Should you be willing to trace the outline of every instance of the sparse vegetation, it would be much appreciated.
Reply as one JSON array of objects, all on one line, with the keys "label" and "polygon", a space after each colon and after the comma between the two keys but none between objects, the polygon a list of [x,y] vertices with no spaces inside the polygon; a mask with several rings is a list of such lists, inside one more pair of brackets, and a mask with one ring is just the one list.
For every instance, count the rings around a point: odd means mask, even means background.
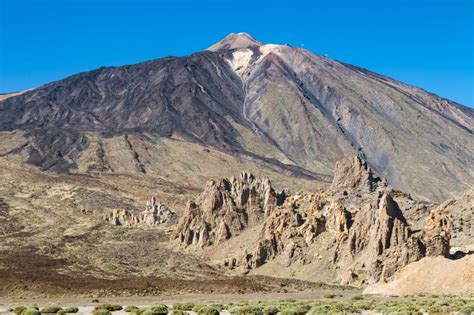
[{"label": "sparse vegetation", "polygon": [[27,308],[24,306],[18,306],[14,308],[13,311],[15,314],[19,315]]},{"label": "sparse vegetation", "polygon": [[212,304],[210,305],[211,307],[216,309],[220,311],[226,309],[226,306],[223,304],[218,303],[216,304]]},{"label": "sparse vegetation", "polygon": [[114,311],[118,311],[123,309],[124,308],[120,305],[116,304],[101,304],[103,305],[96,306],[94,310],[105,309],[112,312]]},{"label": "sparse vegetation", "polygon": [[310,310],[304,307],[291,307],[293,308],[288,308],[283,310],[281,313],[283,315],[304,315]]},{"label": "sparse vegetation", "polygon": [[31,308],[27,308],[23,310],[21,314],[24,315],[41,315],[41,313],[38,309],[34,307],[29,307]]},{"label": "sparse vegetation", "polygon": [[46,314],[55,314],[62,310],[62,308],[58,306],[52,305],[48,306],[47,306],[41,309],[41,313]]},{"label": "sparse vegetation", "polygon": [[188,303],[177,303],[173,304],[173,310],[191,311],[192,311],[195,306],[195,304],[191,302],[186,302]]},{"label": "sparse vegetation", "polygon": [[230,312],[233,315],[263,315],[263,312],[262,307],[254,305],[244,305],[242,306],[238,306],[231,309]]},{"label": "sparse vegetation", "polygon": [[147,315],[163,315],[168,314],[168,307],[164,304],[156,304],[152,306],[143,311],[144,312],[140,314]]},{"label": "sparse vegetation", "polygon": [[[207,305],[191,303],[177,303],[173,305],[172,315],[185,315],[187,311],[193,310],[198,315],[219,315],[221,310],[229,309],[230,314],[235,315],[289,315],[343,314],[350,313],[359,314],[365,311],[392,314],[419,314],[423,313],[434,314],[449,314],[453,313],[464,314],[474,314],[474,298],[449,295],[434,295],[422,294],[403,298],[396,298],[382,299],[369,296],[356,295],[349,300],[338,300],[300,301],[294,300],[268,301],[244,301],[234,304],[213,304]],[[43,307],[40,312],[37,307],[30,307],[18,306],[11,310],[17,315],[30,315],[75,313],[79,311],[77,307],[62,308],[58,306],[51,306]],[[125,307],[125,311],[133,315],[167,315],[169,310],[165,304],[157,304],[143,309],[133,305]],[[122,309],[121,305],[111,304],[102,304],[95,308],[93,315],[111,315],[113,311]],[[339,296],[335,294],[325,294],[332,299]]]},{"label": "sparse vegetation", "polygon": [[140,309],[136,306],[132,305],[131,306],[127,306],[124,310],[126,312],[133,312],[138,310]]},{"label": "sparse vegetation", "polygon": [[279,311],[278,307],[277,307],[274,305],[271,305],[264,307],[263,312],[264,315],[274,315],[278,313]]},{"label": "sparse vegetation", "polygon": [[204,307],[206,305],[200,304],[195,304],[192,309],[192,311],[198,313],[200,309]]},{"label": "sparse vegetation", "polygon": [[198,312],[196,313],[199,315],[219,315],[220,313],[221,312],[217,309],[211,306],[205,306],[201,308],[200,308]]}]

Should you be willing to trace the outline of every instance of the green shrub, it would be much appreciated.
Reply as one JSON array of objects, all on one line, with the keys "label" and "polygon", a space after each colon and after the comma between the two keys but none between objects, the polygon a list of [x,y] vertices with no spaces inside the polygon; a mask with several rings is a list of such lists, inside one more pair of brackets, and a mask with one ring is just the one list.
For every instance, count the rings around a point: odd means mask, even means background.
[{"label": "green shrub", "polygon": [[210,307],[214,308],[220,311],[226,308],[223,304],[217,303],[215,304],[211,304]]},{"label": "green shrub", "polygon": [[177,303],[173,304],[173,310],[191,311],[192,311],[195,306],[195,304],[191,302],[186,302],[188,303]]},{"label": "green shrub", "polygon": [[284,315],[304,315],[309,311],[309,307],[305,307],[304,305],[299,305],[301,306],[290,307],[282,310],[281,314]]},{"label": "green shrub", "polygon": [[27,308],[23,310],[21,314],[24,315],[41,315],[40,311],[36,308],[32,307],[28,308]]},{"label": "green shrub", "polygon": [[136,306],[132,305],[131,306],[127,306],[124,310],[126,312],[130,312],[139,310],[140,309]]},{"label": "green shrub", "polygon": [[463,314],[474,314],[474,303],[469,303],[469,304],[461,308],[460,312]]},{"label": "green shrub", "polygon": [[220,313],[221,312],[217,309],[213,307],[209,306],[204,306],[196,313],[199,315],[219,315]]},{"label": "green shrub", "polygon": [[41,309],[41,313],[54,314],[62,310],[62,308],[58,306],[52,305],[48,306],[47,306]]},{"label": "green shrub", "polygon": [[77,307],[68,307],[64,309],[64,312],[67,313],[77,313],[79,312],[79,308]]},{"label": "green shrub", "polygon": [[144,310],[141,314],[146,315],[163,315],[168,314],[168,307],[164,304],[156,304]]},{"label": "green shrub", "polygon": [[110,315],[113,313],[107,309],[97,309],[92,312],[92,315]]},{"label": "green shrub", "polygon": [[148,308],[138,308],[136,309],[132,309],[130,313],[130,315],[140,315],[144,313],[147,309]]},{"label": "green shrub", "polygon": [[26,308],[27,307],[22,306],[18,306],[14,308],[13,311],[14,313],[18,315],[22,313]]},{"label": "green shrub", "polygon": [[332,299],[336,297],[336,295],[334,294],[325,294],[324,293],[323,298],[330,299]]},{"label": "green shrub", "polygon": [[330,304],[325,303],[323,304],[319,304],[312,307],[308,313],[308,315],[315,315],[326,314],[330,313],[331,309],[331,308]]},{"label": "green shrub", "polygon": [[90,302],[95,303],[99,303],[99,300],[98,299],[94,299]]},{"label": "green shrub", "polygon": [[198,313],[201,308],[205,307],[205,305],[201,304],[195,304],[192,309],[193,312]]},{"label": "green shrub", "polygon": [[176,303],[172,305],[172,309],[175,310],[183,310],[183,308],[184,304],[182,303]]},{"label": "green shrub", "polygon": [[355,296],[354,295],[351,299],[352,301],[356,301],[363,300],[364,298],[363,296],[359,295]]},{"label": "green shrub", "polygon": [[177,310],[173,309],[172,315],[185,315],[185,313],[183,310],[175,309]]},{"label": "green shrub", "polygon": [[123,309],[124,308],[120,305],[116,304],[101,304],[103,305],[96,306],[94,310],[105,309],[112,312],[113,311],[118,311]]},{"label": "green shrub", "polygon": [[249,305],[245,305],[243,306],[239,306],[235,307],[228,311],[233,315],[263,315],[263,312],[261,307]]},{"label": "green shrub", "polygon": [[59,315],[64,315],[67,313],[63,310],[58,311],[56,314]]},{"label": "green shrub", "polygon": [[274,305],[270,305],[263,308],[263,314],[266,315],[274,315],[278,313],[279,311],[279,309]]}]

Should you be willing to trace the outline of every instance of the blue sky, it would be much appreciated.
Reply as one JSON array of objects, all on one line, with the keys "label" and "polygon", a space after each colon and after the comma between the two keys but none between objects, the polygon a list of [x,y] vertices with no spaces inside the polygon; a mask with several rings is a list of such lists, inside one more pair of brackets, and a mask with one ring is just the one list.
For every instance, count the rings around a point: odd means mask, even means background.
[{"label": "blue sky", "polygon": [[407,0],[311,1],[203,0],[199,1],[171,0],[154,1],[148,0],[41,0],[0,0],[0,92],[11,92],[35,87],[83,71],[103,66],[130,64],[170,55],[181,56],[202,50],[231,32],[246,32],[264,43],[289,43],[338,60],[360,66],[422,88],[467,106],[474,107],[473,42],[473,0]]}]

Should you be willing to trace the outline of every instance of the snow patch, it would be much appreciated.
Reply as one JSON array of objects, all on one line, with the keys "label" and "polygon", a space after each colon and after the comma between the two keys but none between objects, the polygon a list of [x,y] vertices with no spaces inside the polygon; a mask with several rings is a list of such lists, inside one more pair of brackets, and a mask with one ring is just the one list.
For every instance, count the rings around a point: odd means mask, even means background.
[{"label": "snow patch", "polygon": [[232,55],[232,59],[228,60],[229,63],[234,71],[241,76],[243,76],[242,75],[246,69],[253,55],[253,51],[249,49],[241,49],[241,50],[234,51]]},{"label": "snow patch", "polygon": [[262,57],[272,52],[280,52],[281,45],[271,44],[266,44],[268,45],[263,45],[259,47],[259,49],[263,56]]}]

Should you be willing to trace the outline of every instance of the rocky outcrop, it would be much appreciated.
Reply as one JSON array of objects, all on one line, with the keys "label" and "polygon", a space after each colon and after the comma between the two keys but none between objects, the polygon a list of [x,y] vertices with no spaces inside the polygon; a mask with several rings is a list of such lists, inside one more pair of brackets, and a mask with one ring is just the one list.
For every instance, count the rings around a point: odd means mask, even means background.
[{"label": "rocky outcrop", "polygon": [[353,214],[353,223],[349,231],[336,236],[336,248],[333,262],[340,268],[339,277],[340,282],[347,283],[352,281],[358,270],[364,270],[369,282],[374,282],[392,275],[395,271],[411,262],[421,259],[426,254],[425,246],[419,237],[414,237],[398,205],[388,193],[381,191],[377,200],[373,203],[364,205]]},{"label": "rocky outcrop", "polygon": [[193,201],[188,203],[185,212],[179,222],[174,238],[184,245],[196,244],[202,246],[216,245],[220,242],[238,234],[245,228],[262,222],[264,218],[280,203],[285,194],[276,194],[268,178],[257,178],[247,172],[242,172],[238,178],[223,179],[218,182],[212,181],[208,182],[204,191]]},{"label": "rocky outcrop", "polygon": [[363,161],[359,156],[351,155],[337,161],[335,167],[334,177],[330,189],[334,192],[338,192],[347,193],[348,191],[371,192],[375,190],[380,185],[385,187],[385,183],[380,178],[376,177],[368,166],[366,161]]},{"label": "rocky outcrop", "polygon": [[[339,282],[346,284],[355,281],[371,283],[390,278],[399,269],[426,256],[449,255],[449,243],[451,227],[451,218],[442,208],[428,209],[426,205],[416,202],[408,195],[390,188],[380,179],[374,176],[368,165],[357,156],[350,156],[336,163],[335,178],[329,189],[287,196],[284,200],[275,194],[268,181],[263,181],[245,173],[238,179],[224,179],[218,184],[211,182],[197,199],[189,204],[185,214],[181,220],[175,237],[184,245],[196,244],[200,246],[218,245],[222,241],[238,235],[244,229],[250,226],[261,225],[260,232],[255,235],[255,246],[246,247],[242,254],[226,259],[225,264],[247,272],[278,258],[279,263],[287,267],[296,264],[308,265],[312,263],[319,264],[322,255],[325,261],[329,261],[327,268],[333,270]],[[422,209],[425,214],[421,229],[410,224],[404,215],[404,209],[410,209],[413,218],[415,209]]]},{"label": "rocky outcrop", "polygon": [[[474,253],[474,188],[471,188],[462,192],[455,197],[443,203],[437,207],[437,213],[447,214],[451,217],[452,228],[450,244],[451,246],[450,253],[457,257],[472,253]],[[433,221],[439,220],[439,217],[434,216],[432,220]],[[429,231],[428,229],[427,234],[431,232],[437,233],[435,231]]]},{"label": "rocky outcrop", "polygon": [[284,256],[284,264],[288,266],[297,261],[307,264],[311,262],[311,258],[306,255],[309,247],[316,244],[318,235],[329,230],[336,233],[346,231],[350,228],[351,222],[350,214],[345,210],[343,206],[326,193],[322,192],[311,194],[305,193],[288,197],[283,205],[275,209],[266,219],[261,232],[258,243],[254,250],[249,253],[245,253],[239,265],[241,269],[252,269],[260,266],[280,254]]},{"label": "rocky outcrop", "polygon": [[145,210],[137,214],[131,212],[131,211],[123,209],[116,209],[111,212],[104,217],[105,221],[109,222],[113,224],[123,226],[146,225],[156,225],[166,223],[171,223],[176,221],[176,213],[171,210],[165,205],[161,203],[157,203],[155,197],[151,197],[153,198],[146,204]]}]

